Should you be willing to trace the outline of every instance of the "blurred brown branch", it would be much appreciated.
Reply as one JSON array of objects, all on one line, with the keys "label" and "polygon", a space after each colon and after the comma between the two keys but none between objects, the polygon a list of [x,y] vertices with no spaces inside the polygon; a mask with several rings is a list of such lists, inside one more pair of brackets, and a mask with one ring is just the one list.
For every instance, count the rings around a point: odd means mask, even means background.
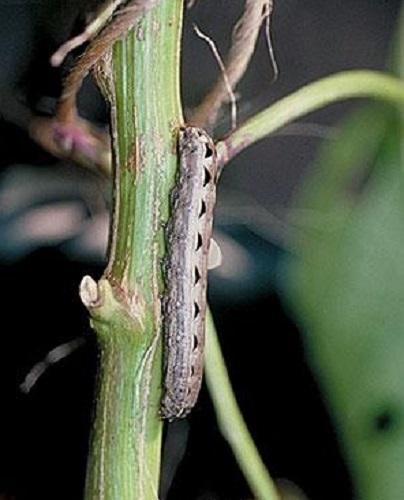
[{"label": "blurred brown branch", "polygon": [[[232,43],[227,57],[227,61],[225,66],[226,78],[230,84],[232,89],[234,89],[243,76],[254,52],[259,33],[263,23],[265,20],[269,21],[273,10],[273,0],[246,0],[243,14],[237,22],[233,30],[232,39]],[[229,94],[226,80],[221,76],[211,90],[193,112],[188,121],[195,126],[211,128],[215,123],[220,109],[229,99]],[[273,61],[271,45],[269,46],[271,58]],[[275,74],[278,72],[274,64]]]}]

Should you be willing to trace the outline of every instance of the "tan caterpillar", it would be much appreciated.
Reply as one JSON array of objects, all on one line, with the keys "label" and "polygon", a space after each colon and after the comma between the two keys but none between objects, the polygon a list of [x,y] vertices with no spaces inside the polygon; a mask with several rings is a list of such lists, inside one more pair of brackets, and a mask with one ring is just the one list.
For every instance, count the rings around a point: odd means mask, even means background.
[{"label": "tan caterpillar", "polygon": [[[216,198],[216,187],[218,167],[215,147],[213,142],[206,132],[196,127],[186,127],[180,131],[179,140],[180,161],[177,182],[171,194],[171,217],[167,225],[166,236],[168,252],[165,264],[166,290],[163,300],[163,322],[165,349],[165,371],[164,392],[161,408],[161,417],[171,420],[186,416],[195,405],[201,386],[203,370],[203,357],[205,338],[205,320],[207,301],[207,280],[209,252],[214,253],[217,248],[211,241],[213,214]],[[217,261],[220,254],[216,251]]]}]

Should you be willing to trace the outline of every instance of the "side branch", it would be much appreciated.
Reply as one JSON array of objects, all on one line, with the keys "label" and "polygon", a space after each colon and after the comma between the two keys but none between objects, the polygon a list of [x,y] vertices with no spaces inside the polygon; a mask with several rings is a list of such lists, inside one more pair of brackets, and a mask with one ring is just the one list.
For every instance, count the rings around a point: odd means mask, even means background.
[{"label": "side branch", "polygon": [[402,81],[394,77],[376,71],[366,70],[353,70],[335,74],[309,84],[289,95],[255,115],[227,137],[217,143],[217,148],[220,165],[224,166],[238,154],[249,146],[297,119],[327,105],[346,99],[355,98],[371,98],[402,106],[404,102],[404,86]]}]

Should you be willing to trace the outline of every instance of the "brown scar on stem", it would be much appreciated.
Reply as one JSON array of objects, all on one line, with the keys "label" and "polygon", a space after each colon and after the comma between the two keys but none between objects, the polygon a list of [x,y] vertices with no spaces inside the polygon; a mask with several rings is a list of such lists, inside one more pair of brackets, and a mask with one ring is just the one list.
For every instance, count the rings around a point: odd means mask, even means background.
[{"label": "brown scar on stem", "polygon": [[136,137],[132,147],[131,152],[128,157],[124,167],[125,168],[136,176],[138,172],[139,158],[139,148],[138,141],[137,137]]}]

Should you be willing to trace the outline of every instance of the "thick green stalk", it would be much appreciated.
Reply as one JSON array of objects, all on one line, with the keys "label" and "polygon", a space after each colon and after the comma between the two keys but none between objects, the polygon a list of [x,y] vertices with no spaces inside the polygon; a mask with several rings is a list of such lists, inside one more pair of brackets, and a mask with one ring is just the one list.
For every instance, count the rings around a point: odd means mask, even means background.
[{"label": "thick green stalk", "polygon": [[217,145],[220,161],[225,164],[246,148],[293,121],[327,105],[346,99],[355,98],[372,98],[403,106],[404,102],[404,85],[402,81],[394,77],[378,72],[367,70],[353,70],[335,74],[306,85],[300,89],[274,103],[248,120]]},{"label": "thick green stalk", "polygon": [[111,102],[113,149],[115,162],[114,203],[111,244],[106,272],[98,284],[88,277],[82,281],[81,296],[91,314],[101,353],[94,425],[89,456],[85,496],[85,500],[135,500],[156,499],[158,491],[162,424],[159,415],[161,391],[161,340],[160,295],[162,291],[161,261],[164,251],[163,224],[168,220],[169,196],[174,181],[176,165],[176,134],[183,121],[179,96],[179,52],[182,18],[182,0],[164,0],[143,18],[125,40],[115,44],[111,66],[105,63],[103,86]]}]

